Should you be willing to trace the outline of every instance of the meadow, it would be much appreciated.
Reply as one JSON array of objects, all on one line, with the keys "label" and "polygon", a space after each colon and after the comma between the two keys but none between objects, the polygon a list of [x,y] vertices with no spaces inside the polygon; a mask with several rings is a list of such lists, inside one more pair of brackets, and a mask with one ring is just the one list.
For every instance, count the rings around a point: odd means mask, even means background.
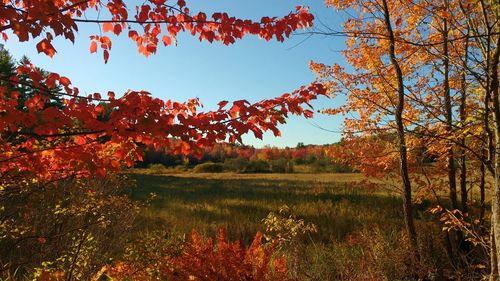
[{"label": "meadow", "polygon": [[249,241],[257,231],[264,231],[262,220],[271,212],[275,212],[285,205],[291,208],[294,215],[307,222],[313,223],[319,228],[315,238],[325,242],[344,239],[349,234],[371,224],[385,227],[398,228],[401,220],[401,201],[396,195],[365,188],[357,183],[363,178],[357,174],[249,174],[215,173],[213,174],[193,174],[159,175],[135,174],[131,175],[137,185],[132,194],[133,199],[147,199],[151,193],[157,194],[151,208],[141,215],[149,221],[148,225],[163,225],[182,232],[188,232],[194,229],[205,235],[214,235],[221,226],[227,227],[230,238]]},{"label": "meadow", "polygon": [[[291,272],[300,280],[379,280],[399,280],[413,269],[407,268],[411,263],[407,250],[402,222],[402,202],[397,194],[375,188],[365,182],[360,174],[335,174],[331,173],[317,174],[256,174],[210,173],[148,174],[140,171],[128,175],[134,180],[136,185],[131,194],[132,198],[145,201],[154,193],[155,197],[150,207],[141,213],[141,230],[167,229],[172,232],[186,234],[194,229],[205,237],[214,237],[221,226],[227,230],[229,240],[239,240],[248,245],[257,231],[266,232],[266,227],[262,220],[270,213],[280,216],[278,210],[286,205],[290,209],[281,219],[293,218],[316,226],[317,232],[306,233],[282,248],[282,253],[287,256],[292,268]],[[440,248],[439,241],[432,245],[434,235],[439,236],[439,229],[428,229],[422,237],[423,247]],[[430,248],[429,260],[423,260],[431,267],[437,267],[442,258]],[[426,215],[424,211],[417,211],[421,218]],[[422,220],[418,228],[427,227]]]}]

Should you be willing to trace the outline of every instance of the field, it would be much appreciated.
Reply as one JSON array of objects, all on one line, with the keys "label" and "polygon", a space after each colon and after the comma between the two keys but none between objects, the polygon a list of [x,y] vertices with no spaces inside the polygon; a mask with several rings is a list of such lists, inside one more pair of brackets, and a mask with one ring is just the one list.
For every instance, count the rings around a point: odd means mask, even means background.
[{"label": "field", "polygon": [[229,173],[209,174],[199,174],[185,173],[174,175],[161,175],[131,174],[137,185],[131,196],[137,199],[145,199],[153,192],[157,196],[149,210],[143,214],[149,225],[162,225],[185,233],[195,229],[204,235],[213,235],[222,226],[227,227],[230,238],[249,241],[257,231],[264,231],[262,220],[271,212],[275,212],[285,204],[292,209],[292,214],[306,222],[314,223],[319,229],[312,239],[316,241],[327,242],[343,240],[349,234],[372,225],[384,228],[399,229],[401,220],[401,201],[396,195],[367,188],[357,183],[363,178],[358,174],[233,174]]},{"label": "field", "polygon": [[[154,192],[156,197],[151,206],[141,214],[142,230],[166,229],[175,233],[188,234],[193,228],[206,237],[213,237],[220,227],[226,227],[229,240],[239,240],[248,245],[257,231],[267,231],[263,219],[271,212],[275,213],[286,204],[291,212],[281,218],[288,219],[290,213],[307,224],[312,222],[317,228],[317,233],[308,233],[279,250],[289,259],[292,276],[300,280],[400,280],[414,270],[402,224],[402,202],[398,195],[370,187],[359,174],[243,174],[221,173],[208,174],[187,173],[160,175],[140,173],[129,174],[136,182],[137,186],[131,194],[134,199],[145,200]],[[437,267],[442,267],[442,261],[439,228],[428,227],[422,218],[426,213],[417,209],[419,219],[417,225],[421,234],[420,242],[427,255],[421,269],[433,271]]]}]

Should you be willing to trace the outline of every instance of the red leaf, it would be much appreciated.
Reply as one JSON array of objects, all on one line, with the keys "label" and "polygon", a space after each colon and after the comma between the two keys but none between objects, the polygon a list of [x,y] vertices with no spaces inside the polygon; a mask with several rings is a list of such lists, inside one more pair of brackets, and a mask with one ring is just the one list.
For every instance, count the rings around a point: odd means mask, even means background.
[{"label": "red leaf", "polygon": [[82,136],[75,136],[74,138],[74,142],[78,145],[82,145],[86,144],[86,138]]},{"label": "red leaf", "polygon": [[92,41],[90,47],[90,53],[95,53],[97,50],[97,43],[94,41]]},{"label": "red leaf", "polygon": [[105,64],[106,62],[107,64],[107,62],[109,58],[109,54],[108,50],[104,50],[103,55]]},{"label": "red leaf", "polygon": [[104,168],[98,167],[96,170],[96,174],[100,177],[105,177],[106,175],[106,170]]},{"label": "red leaf", "polygon": [[107,22],[103,24],[103,30],[104,32],[108,32],[113,30],[113,24],[108,22]]},{"label": "red leaf", "polygon": [[166,35],[165,34],[162,38],[162,40],[165,46],[167,46],[171,45],[172,41],[171,37],[170,37]]},{"label": "red leaf", "polygon": [[113,30],[114,34],[118,35],[122,32],[122,28],[120,24],[117,24],[115,25]]},{"label": "red leaf", "polygon": [[39,42],[36,46],[37,50],[40,54],[42,52],[44,53],[50,57],[52,57],[55,55],[56,51],[48,39],[43,39],[43,40]]},{"label": "red leaf", "polygon": [[220,109],[226,106],[228,102],[229,101],[222,101],[218,103],[219,109]]}]

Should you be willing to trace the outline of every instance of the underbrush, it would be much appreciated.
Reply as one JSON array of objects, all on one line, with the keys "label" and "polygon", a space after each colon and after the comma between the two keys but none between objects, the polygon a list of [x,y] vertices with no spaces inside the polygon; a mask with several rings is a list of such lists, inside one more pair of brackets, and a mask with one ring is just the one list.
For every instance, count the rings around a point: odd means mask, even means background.
[{"label": "underbrush", "polygon": [[63,271],[68,280],[87,280],[104,264],[121,255],[129,237],[127,233],[131,230],[143,203],[129,199],[130,180],[120,176],[110,176],[105,179],[67,180],[45,185],[29,184],[13,186],[6,192],[2,193],[2,206],[0,214],[0,264],[2,268],[1,275],[10,280],[32,280],[38,278],[43,279],[46,274],[56,274]]}]

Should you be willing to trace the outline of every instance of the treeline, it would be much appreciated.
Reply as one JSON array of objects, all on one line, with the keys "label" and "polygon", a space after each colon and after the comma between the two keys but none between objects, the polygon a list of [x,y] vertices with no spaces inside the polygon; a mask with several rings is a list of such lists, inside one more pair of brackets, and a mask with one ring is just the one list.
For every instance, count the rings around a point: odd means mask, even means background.
[{"label": "treeline", "polygon": [[263,148],[257,148],[250,146],[221,143],[211,148],[204,149],[201,153],[184,156],[173,153],[167,149],[163,148],[146,147],[143,161],[136,165],[143,168],[148,167],[159,172],[163,167],[168,168],[182,167],[188,169],[192,169],[196,172],[222,172],[226,171],[242,173],[281,173],[304,172],[335,172],[339,173],[355,171],[347,165],[341,163],[335,159],[329,151],[338,144],[324,145],[305,145],[299,142],[296,147],[292,148],[288,147],[282,148],[267,146]]}]

